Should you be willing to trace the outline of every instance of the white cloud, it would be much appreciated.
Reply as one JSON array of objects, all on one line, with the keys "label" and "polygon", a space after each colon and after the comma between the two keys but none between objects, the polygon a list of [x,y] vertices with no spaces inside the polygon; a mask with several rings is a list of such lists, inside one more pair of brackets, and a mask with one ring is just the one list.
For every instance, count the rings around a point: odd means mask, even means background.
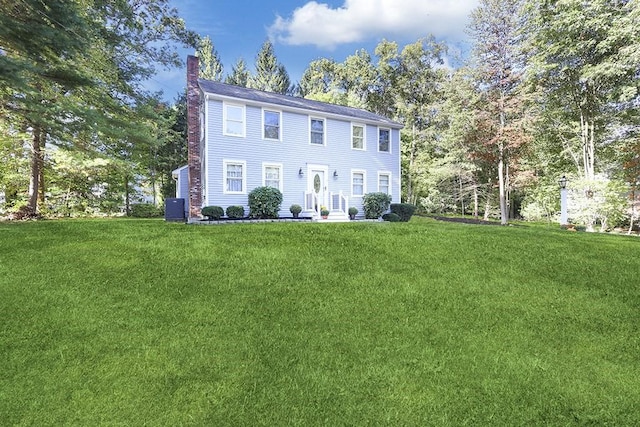
[{"label": "white cloud", "polygon": [[326,4],[310,1],[303,6],[294,10],[289,19],[278,16],[269,28],[269,33],[274,40],[288,45],[314,45],[320,48],[332,49],[342,44],[358,42],[385,37],[394,37],[415,38],[432,34],[438,39],[449,39],[460,40],[464,38],[464,29],[468,21],[469,14],[478,4],[478,0],[346,0],[342,7],[333,8]]}]

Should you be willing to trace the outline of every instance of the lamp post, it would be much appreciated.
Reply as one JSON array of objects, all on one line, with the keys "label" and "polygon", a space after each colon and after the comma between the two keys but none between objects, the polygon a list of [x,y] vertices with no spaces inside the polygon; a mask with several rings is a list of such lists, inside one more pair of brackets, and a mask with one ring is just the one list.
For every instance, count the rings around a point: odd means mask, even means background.
[{"label": "lamp post", "polygon": [[567,178],[563,175],[559,180],[558,183],[560,187],[560,198],[561,206],[560,221],[560,225],[565,225],[568,223],[567,214],[567,190],[566,186],[567,182]]}]

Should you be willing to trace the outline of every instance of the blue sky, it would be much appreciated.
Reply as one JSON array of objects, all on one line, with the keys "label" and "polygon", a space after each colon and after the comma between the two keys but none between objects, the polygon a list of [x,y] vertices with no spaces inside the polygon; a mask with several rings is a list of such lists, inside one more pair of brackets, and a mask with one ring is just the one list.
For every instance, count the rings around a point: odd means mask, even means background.
[{"label": "blue sky", "polygon": [[[237,59],[242,57],[252,71],[256,55],[264,41],[268,39],[272,41],[278,60],[285,66],[293,82],[297,82],[304,71],[312,60],[323,57],[330,58],[340,62],[360,49],[365,49],[373,55],[374,48],[383,39],[397,42],[400,48],[430,34],[450,45],[452,54],[448,61],[455,66],[455,52],[466,52],[468,45],[465,29],[470,12],[478,5],[478,0],[350,0],[328,1],[284,0],[269,1],[243,0],[171,0],[171,4],[176,8],[190,30],[211,38],[224,66],[225,73],[230,72]],[[166,100],[173,100],[186,84],[185,69],[162,70],[147,84],[150,90],[163,90]],[[178,49],[183,57],[194,52],[189,49]]]}]

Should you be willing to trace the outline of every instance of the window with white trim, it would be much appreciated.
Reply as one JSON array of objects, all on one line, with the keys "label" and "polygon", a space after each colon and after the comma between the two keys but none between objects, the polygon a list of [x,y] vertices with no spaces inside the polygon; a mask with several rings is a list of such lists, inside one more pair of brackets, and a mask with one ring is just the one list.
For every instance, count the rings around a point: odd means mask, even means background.
[{"label": "window with white trim", "polygon": [[242,161],[225,160],[223,163],[223,171],[224,193],[229,194],[242,194],[246,193],[246,162]]},{"label": "window with white trim", "polygon": [[263,163],[263,185],[272,187],[277,189],[282,192],[282,164]]},{"label": "window with white trim", "polygon": [[390,152],[390,136],[391,132],[390,129],[383,128],[379,128],[379,132],[378,149],[379,152]]},{"label": "window with white trim", "polygon": [[355,170],[351,172],[352,190],[352,197],[361,197],[365,195],[366,189],[365,185],[366,179],[366,172],[361,170]]},{"label": "window with white trim", "polygon": [[224,135],[243,137],[245,136],[245,107],[242,105],[224,103],[224,121],[223,125],[224,127],[223,131]]},{"label": "window with white trim", "polygon": [[358,124],[352,124],[352,149],[363,150],[365,149],[365,126]]},{"label": "window with white trim", "polygon": [[379,172],[378,175],[378,192],[381,192],[387,194],[391,194],[391,174],[387,172]]},{"label": "window with white trim", "polygon": [[310,143],[317,145],[324,145],[325,137],[325,120],[320,118],[310,118]]},{"label": "window with white trim", "polygon": [[278,111],[267,110],[263,110],[263,138],[265,139],[278,141],[280,140],[281,124],[281,113]]}]

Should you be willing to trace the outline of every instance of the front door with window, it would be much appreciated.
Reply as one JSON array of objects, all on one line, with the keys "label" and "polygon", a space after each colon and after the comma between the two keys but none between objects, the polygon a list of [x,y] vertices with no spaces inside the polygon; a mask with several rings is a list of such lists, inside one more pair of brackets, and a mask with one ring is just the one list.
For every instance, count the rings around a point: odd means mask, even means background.
[{"label": "front door with window", "polygon": [[307,175],[308,177],[308,192],[314,194],[320,206],[312,206],[318,213],[322,205],[329,208],[328,201],[328,191],[326,179],[328,172],[328,168],[324,166],[309,166]]}]

